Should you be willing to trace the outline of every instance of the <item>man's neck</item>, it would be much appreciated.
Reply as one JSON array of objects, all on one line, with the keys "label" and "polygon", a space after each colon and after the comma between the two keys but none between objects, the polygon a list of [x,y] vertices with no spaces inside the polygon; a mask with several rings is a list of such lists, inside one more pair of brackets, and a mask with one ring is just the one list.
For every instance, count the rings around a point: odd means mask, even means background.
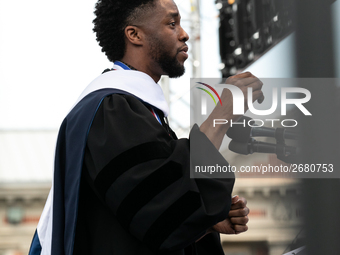
[{"label": "man's neck", "polygon": [[138,71],[136,68],[121,60],[119,61],[124,64],[132,70]]},{"label": "man's neck", "polygon": [[145,73],[149,75],[156,83],[160,80],[161,76],[155,72],[154,72],[153,68],[150,68],[147,63],[144,62],[146,61],[141,61],[138,59],[134,59],[124,56],[120,61],[129,67],[133,70],[135,70],[134,69]]}]

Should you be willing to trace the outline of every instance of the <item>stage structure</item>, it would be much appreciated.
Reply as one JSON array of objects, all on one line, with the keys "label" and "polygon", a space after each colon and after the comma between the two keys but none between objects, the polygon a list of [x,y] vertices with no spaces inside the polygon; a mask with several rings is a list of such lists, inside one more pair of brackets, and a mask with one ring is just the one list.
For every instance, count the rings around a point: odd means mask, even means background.
[{"label": "stage structure", "polygon": [[293,12],[294,12],[294,0],[216,0],[216,5],[220,13],[220,25],[219,29],[220,51],[221,60],[224,65],[222,72],[223,77],[227,77],[235,74],[243,70],[258,59],[273,47],[293,32],[294,28]]}]

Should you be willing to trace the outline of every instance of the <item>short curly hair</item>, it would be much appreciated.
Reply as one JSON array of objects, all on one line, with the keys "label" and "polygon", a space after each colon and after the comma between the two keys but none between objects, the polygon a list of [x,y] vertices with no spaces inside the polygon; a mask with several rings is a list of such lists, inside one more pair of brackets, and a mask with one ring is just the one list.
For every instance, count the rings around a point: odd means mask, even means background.
[{"label": "short curly hair", "polygon": [[126,49],[124,29],[129,25],[138,25],[133,22],[138,22],[140,18],[144,16],[149,10],[155,6],[156,0],[99,0],[96,4],[94,13],[96,17],[93,21],[94,26],[93,30],[96,34],[96,38],[102,48],[102,52],[104,52],[109,60],[113,62],[117,60],[121,60],[125,54]]}]

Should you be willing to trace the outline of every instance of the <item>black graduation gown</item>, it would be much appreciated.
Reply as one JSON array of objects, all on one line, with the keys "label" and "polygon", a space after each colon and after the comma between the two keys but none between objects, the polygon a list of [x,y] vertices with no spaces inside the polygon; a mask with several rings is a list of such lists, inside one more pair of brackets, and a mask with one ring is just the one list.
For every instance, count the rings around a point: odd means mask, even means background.
[{"label": "black graduation gown", "polygon": [[[172,131],[161,125],[152,114],[148,106],[132,95],[112,94],[103,100],[94,118],[88,136],[85,152],[80,191],[77,224],[74,248],[74,254],[128,254],[137,254],[141,255],[152,254],[164,254],[180,255],[189,254],[223,254],[218,234],[209,234],[197,242],[207,229],[227,217],[231,202],[231,194],[234,182],[233,176],[227,179],[214,179],[210,178],[198,179],[190,179],[190,140],[186,139],[177,139]],[[190,134],[190,139],[200,139],[203,151],[214,151],[219,161],[210,162],[214,164],[226,165],[228,164],[197,126],[194,126]],[[206,163],[211,159],[207,158]]]}]

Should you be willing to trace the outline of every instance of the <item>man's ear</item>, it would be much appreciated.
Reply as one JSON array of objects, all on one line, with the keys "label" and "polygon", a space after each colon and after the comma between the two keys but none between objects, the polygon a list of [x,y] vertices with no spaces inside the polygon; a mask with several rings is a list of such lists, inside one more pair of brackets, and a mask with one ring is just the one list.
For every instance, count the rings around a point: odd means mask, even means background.
[{"label": "man's ear", "polygon": [[125,27],[125,35],[128,41],[135,45],[143,45],[143,35],[141,29],[135,26],[130,26],[132,25]]}]

